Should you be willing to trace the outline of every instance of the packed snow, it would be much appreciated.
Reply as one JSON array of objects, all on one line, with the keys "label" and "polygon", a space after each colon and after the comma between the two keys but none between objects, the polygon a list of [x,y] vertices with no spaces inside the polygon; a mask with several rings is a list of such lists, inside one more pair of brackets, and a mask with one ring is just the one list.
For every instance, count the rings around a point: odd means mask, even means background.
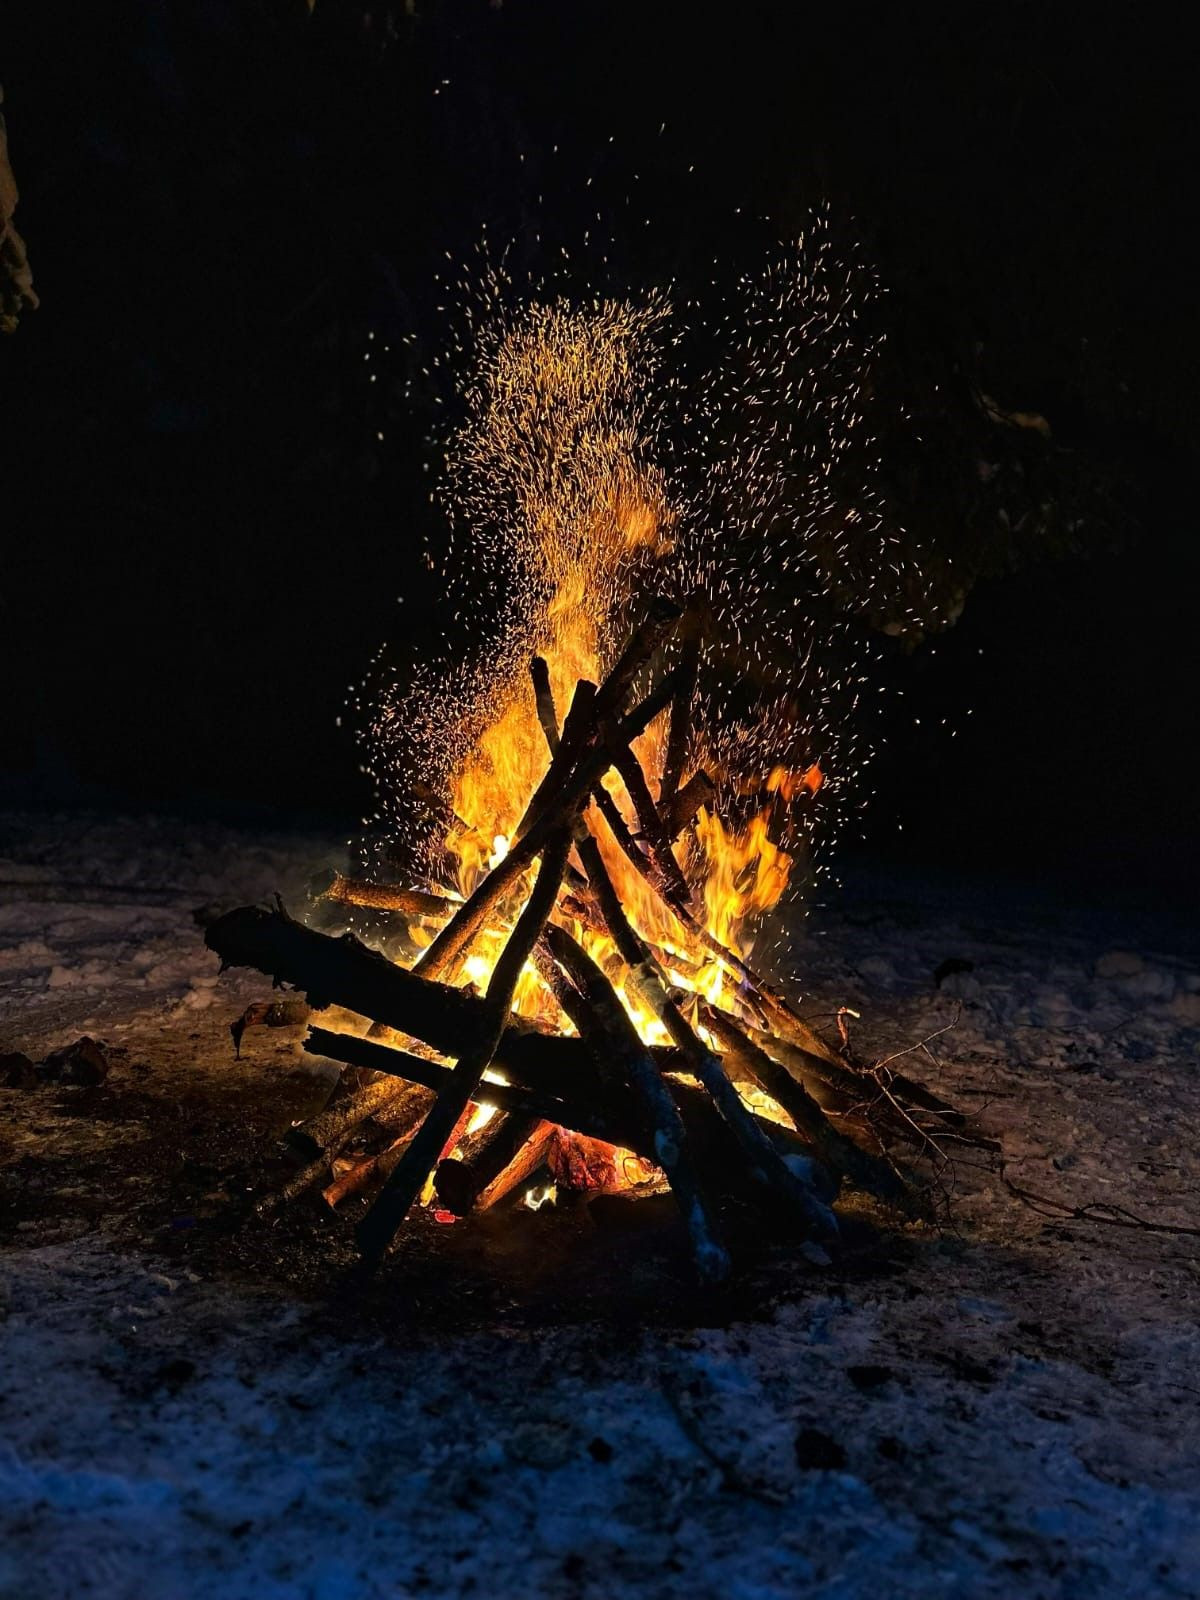
[{"label": "packed snow", "polygon": [[[1185,932],[1149,915],[1101,920],[1028,890],[860,873],[787,935],[780,966],[795,972],[809,1015],[851,1006],[854,1048],[873,1059],[915,1049],[903,1062],[1002,1137],[1012,1182],[1055,1203],[1045,1216],[979,1170],[952,1174],[948,1226],[896,1228],[853,1271],[796,1250],[776,1251],[741,1298],[629,1316],[618,1291],[537,1321],[524,1314],[518,1283],[474,1316],[421,1318],[402,1258],[390,1263],[370,1314],[358,1312],[319,1263],[341,1251],[335,1224],[305,1257],[220,1227],[240,1152],[270,1142],[293,1104],[321,1099],[329,1071],[300,1052],[301,1029],[248,1040],[240,1064],[229,1049],[228,1021],[270,986],[252,973],[218,975],[200,926],[211,910],[279,893],[298,905],[309,873],[339,856],[329,839],[249,836],[162,819],[0,818],[0,1048],[38,1060],[85,1034],[103,1042],[113,1067],[97,1088],[45,1082],[0,1093],[0,1594],[151,1600],[355,1600],[414,1595],[778,1597],[1193,1597],[1200,1592],[1200,1294],[1196,1048],[1200,1040],[1200,971]],[[1070,1208],[1100,1203],[1178,1233],[1071,1219]]]}]

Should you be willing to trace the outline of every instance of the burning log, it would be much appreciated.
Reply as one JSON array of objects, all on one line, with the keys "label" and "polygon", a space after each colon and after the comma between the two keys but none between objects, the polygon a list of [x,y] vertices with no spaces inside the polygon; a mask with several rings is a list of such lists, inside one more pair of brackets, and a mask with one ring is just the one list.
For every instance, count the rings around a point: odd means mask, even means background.
[{"label": "burning log", "polygon": [[[649,954],[627,919],[593,836],[579,829],[575,841],[584,870],[611,935],[640,995],[662,1022],[693,1073],[701,1080],[764,1182],[779,1190],[813,1230],[825,1238],[837,1235],[833,1215],[784,1162],[776,1149],[757,1126],[715,1057],[694,1035],[652,964]],[[681,1156],[676,1132],[669,1118],[656,1124],[656,1146],[678,1166],[674,1174],[660,1158],[674,1189],[677,1180],[685,1186],[679,1202],[692,1232],[693,1250],[701,1276],[722,1277],[728,1269],[727,1257],[715,1240],[686,1156]],[[624,1062],[631,1081],[637,1081],[646,1111],[666,1115],[648,1079],[639,1073],[643,1051],[639,1041],[638,1052]]]},{"label": "burning log", "polygon": [[[452,966],[479,934],[517,878],[538,855],[562,819],[596,785],[612,762],[609,744],[627,744],[637,737],[669,701],[674,688],[669,676],[618,724],[610,741],[581,731],[578,738],[583,750],[576,760],[575,740],[568,731],[596,721],[605,691],[595,692],[591,685],[579,684],[550,772],[538,790],[540,796],[554,775],[557,786],[549,785],[554,798],[545,804],[506,855],[477,886],[425,952],[414,971],[436,978]],[[536,794],[525,815],[528,819],[535,811]]]},{"label": "burning log", "polygon": [[829,1168],[861,1189],[885,1199],[899,1199],[907,1193],[904,1180],[885,1160],[865,1150],[832,1125],[820,1106],[799,1081],[744,1034],[731,1017],[712,1005],[702,1004],[699,1011],[704,1023],[731,1057],[765,1093],[771,1096],[793,1120],[798,1132],[807,1138]]},{"label": "burning log", "polygon": [[[324,1192],[330,1205],[382,1179],[375,1202],[355,1230],[365,1260],[380,1261],[416,1198],[424,1192],[459,1216],[527,1185],[546,1165],[583,1184],[632,1182],[613,1168],[614,1147],[635,1152],[673,1189],[700,1280],[716,1283],[731,1267],[717,1230],[717,1200],[740,1193],[800,1221],[811,1236],[834,1240],[839,1230],[829,1203],[841,1177],[887,1200],[906,1202],[909,1191],[887,1159],[835,1126],[817,1097],[841,1096],[866,1129],[929,1145],[926,1116],[971,1138],[974,1131],[930,1090],[885,1068],[863,1071],[826,1042],[692,910],[698,899],[674,854],[673,841],[716,790],[702,771],[683,784],[699,665],[698,636],[685,638],[680,661],[631,712],[624,705],[638,675],[679,615],[660,606],[598,687],[580,681],[560,734],[548,663],[536,658],[531,669],[537,718],[551,757],[502,856],[464,898],[328,874],[315,891],[325,899],[442,925],[410,970],[392,963],[347,934],[338,940],[302,927],[283,913],[244,908],[214,922],[205,938],[226,964],[250,964],[303,990],[314,1009],[334,1003],[371,1020],[371,1033],[417,1039],[454,1065],[355,1036],[314,1029],[305,1048],[381,1076],[288,1137],[309,1163],[284,1189],[285,1198],[312,1184],[367,1117],[405,1113],[388,1147],[340,1171]],[[673,713],[657,803],[632,744],[669,705]],[[448,983],[485,935],[488,958],[505,935],[482,995]],[[548,1002],[540,989],[517,989],[530,963],[579,1038],[545,1031],[512,1008],[542,1017]],[[671,986],[708,991],[714,960],[738,980],[737,1016]],[[795,1132],[754,1114],[733,1078],[770,1094],[795,1123]],[[601,852],[601,816],[652,900],[614,858],[611,873]],[[636,833],[602,783],[611,767],[621,776],[636,818]],[[671,1045],[649,1046],[633,1020],[641,1007],[664,1028]],[[469,1133],[470,1112],[481,1105],[500,1113]],[[690,1003],[721,1047],[719,1055],[697,1032]],[[462,809],[477,839],[487,834],[469,804]],[[617,884],[633,889],[634,927]],[[578,942],[561,923],[568,916],[582,928]]]},{"label": "burning log", "polygon": [[[428,1093],[413,1082],[399,1081],[389,1076],[381,1076],[369,1095],[363,1092],[342,1102],[334,1111],[289,1129],[284,1142],[294,1154],[304,1159],[304,1165],[278,1190],[257,1201],[256,1209],[262,1215],[270,1215],[284,1205],[293,1201],[327,1176],[335,1159],[372,1115],[385,1114],[391,1123],[403,1127],[399,1142],[406,1139],[428,1103]],[[369,1158],[363,1165],[371,1165],[375,1158]]]},{"label": "burning log", "polygon": [[[458,1055],[480,1037],[485,1024],[485,1005],[477,995],[425,978],[392,963],[350,935],[335,938],[306,928],[282,912],[247,906],[227,914],[209,927],[205,940],[227,966],[247,966],[304,990],[314,1010],[333,1004],[378,1021],[407,1036],[421,1039],[443,1055]],[[551,1037],[511,1018],[495,1056],[496,1062],[533,1087],[547,1088],[562,1082],[595,1082],[595,1065],[581,1040]]]},{"label": "burning log", "polygon": [[406,1084],[407,1094],[386,1106],[383,1111],[391,1137],[384,1148],[353,1164],[323,1190],[323,1199],[332,1210],[351,1194],[359,1192],[372,1182],[388,1177],[398,1163],[430,1105],[430,1096],[425,1088],[412,1084]]},{"label": "burning log", "polygon": [[[729,1273],[729,1255],[716,1238],[709,1208],[696,1174],[682,1118],[661,1075],[600,968],[564,931],[551,925],[545,930],[550,952],[576,987],[577,1000],[564,999],[564,1005],[586,1040],[590,1036],[610,1063],[610,1071],[621,1075],[637,1095],[648,1129],[655,1162],[666,1174],[688,1231],[696,1267],[702,1281],[717,1282]],[[585,854],[584,861],[589,873],[593,864]],[[595,851],[594,841],[586,840],[580,853],[589,843]]]},{"label": "burning log", "polygon": [[534,689],[537,714],[545,738],[552,755],[557,752],[559,740],[558,722],[552,691],[548,664],[542,656],[534,656],[530,670]]},{"label": "burning log", "polygon": [[365,1259],[379,1261],[443,1149],[500,1044],[511,1009],[517,982],[559,893],[569,846],[569,836],[564,828],[547,843],[533,890],[494,968],[485,997],[490,1016],[486,1033],[475,1047],[460,1056],[449,1081],[365,1219],[355,1232]]},{"label": "burning log", "polygon": [[[652,1132],[631,1096],[591,1098],[565,1073],[558,1082],[570,1084],[570,1093],[561,1097],[520,1085],[486,1081],[479,1086],[477,1101],[516,1115],[525,1114],[608,1144],[632,1150],[658,1166]],[[704,1181],[734,1191],[742,1189],[737,1148],[726,1125],[705,1093],[669,1074],[662,1079],[680,1115],[688,1145]],[[313,1028],[304,1047],[307,1051],[363,1068],[391,1074],[439,1091],[450,1077],[450,1068],[357,1036]],[[811,1157],[813,1147],[792,1129],[756,1116],[755,1120],[782,1155]],[[649,1051],[660,1071],[668,1064],[681,1071],[685,1065],[675,1052]],[[559,1038],[546,1040],[552,1046],[575,1045],[582,1041]]]},{"label": "burning log", "polygon": [[309,896],[356,906],[397,912],[409,920],[441,919],[451,914],[459,902],[447,895],[346,877],[333,869],[314,876],[309,885]]},{"label": "burning log", "polygon": [[632,751],[627,746],[613,750],[614,764],[624,783],[634,808],[641,836],[646,840],[652,864],[650,876],[659,892],[671,907],[687,905],[691,897],[691,892],[671,849],[671,839],[656,807],[641,767]]},{"label": "burning log", "polygon": [[[691,1070],[711,1096],[763,1184],[774,1188],[820,1238],[836,1238],[837,1224],[832,1212],[788,1165],[756,1123],[714,1054],[698,1039],[668,991],[661,974],[625,914],[593,835],[577,832],[576,845],[585,873],[617,949],[629,968],[631,985],[662,1023]],[[660,1158],[693,1231],[693,1248],[700,1275],[725,1275],[724,1252],[711,1237],[711,1228],[686,1155],[681,1157],[670,1121],[659,1123],[655,1141],[680,1165],[674,1174]],[[645,818],[679,878],[686,901],[688,890],[672,854],[636,759],[628,749],[616,758],[618,769],[625,778],[640,819]],[[661,1108],[644,1077],[634,1077],[645,1054],[639,1042],[637,1055],[626,1057],[626,1072],[643,1093],[643,1105],[652,1114]],[[547,707],[547,719],[553,725],[555,717],[552,700]],[[605,1045],[616,1042],[606,1033]]]},{"label": "burning log", "polygon": [[693,705],[697,690],[701,639],[698,619],[693,612],[682,632],[681,672],[680,685],[672,705],[670,727],[660,786],[659,801],[660,812],[668,823],[673,838],[684,824],[673,826],[672,810],[679,792],[690,741]]},{"label": "burning log", "polygon": [[310,1159],[338,1145],[367,1119],[380,1113],[397,1110],[406,1098],[405,1089],[385,1077],[368,1084],[321,1114],[288,1129],[283,1141],[296,1155]]},{"label": "burning log", "polygon": [[498,1116],[476,1136],[476,1145],[464,1140],[453,1156],[439,1162],[435,1182],[437,1197],[447,1210],[461,1216],[476,1208],[487,1209],[531,1175],[544,1161],[548,1141],[555,1125],[534,1115],[509,1113]]},{"label": "burning log", "polygon": [[672,797],[665,807],[667,814],[667,823],[672,839],[677,839],[696,817],[701,808],[712,804],[716,794],[716,786],[710,776],[704,771],[698,771]]},{"label": "burning log", "polygon": [[593,685],[580,683],[560,742],[547,773],[518,828],[517,839],[504,858],[484,877],[470,896],[456,910],[413,969],[422,976],[438,977],[455,965],[494,914],[499,902],[555,834],[587,788],[571,789],[572,778],[577,777],[578,756],[592,732],[592,721],[597,693]]},{"label": "burning log", "polygon": [[[440,1093],[450,1076],[451,1067],[353,1035],[313,1028],[303,1046],[306,1051],[418,1084]],[[479,1088],[479,1100],[506,1112],[563,1122],[568,1120],[568,1102],[552,1093],[523,1085],[487,1080]],[[581,1117],[580,1130],[594,1133],[598,1137],[611,1137],[615,1126],[611,1112],[593,1098],[573,1094],[570,1114]],[[547,1039],[548,1044],[575,1044],[581,1041]]]},{"label": "burning log", "polygon": [[637,934],[631,927],[605,869],[594,838],[587,838],[579,844],[580,855],[620,954],[629,967],[631,982],[638,996],[660,1020],[692,1071],[712,1098],[763,1183],[777,1191],[819,1237],[835,1237],[838,1228],[831,1212],[787,1165],[751,1115],[721,1067],[719,1059],[702,1044],[691,1029]]}]

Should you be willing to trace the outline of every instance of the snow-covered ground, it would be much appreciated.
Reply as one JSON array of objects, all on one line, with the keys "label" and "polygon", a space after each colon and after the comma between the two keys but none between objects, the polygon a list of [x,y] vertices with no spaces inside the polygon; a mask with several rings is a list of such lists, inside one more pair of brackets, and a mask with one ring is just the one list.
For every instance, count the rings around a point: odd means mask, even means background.
[{"label": "snow-covered ground", "polygon": [[[216,975],[195,911],[299,890],[311,870],[337,856],[329,840],[249,837],[166,822],[0,817],[0,1047],[39,1058],[84,1033],[105,1041],[115,1065],[103,1085],[0,1089],[0,1595],[136,1597],[140,1600],[356,1600],[398,1595],[651,1596],[1176,1597],[1200,1595],[1200,1240],[1040,1215],[985,1174],[959,1172],[950,1229],[884,1231],[831,1267],[771,1246],[722,1299],[700,1301],[638,1235],[601,1236],[585,1215],[530,1216],[525,1251],[506,1256],[516,1224],[421,1229],[365,1295],[353,1289],[344,1227],[303,1213],[274,1227],[245,1217],[248,1170],[290,1118],[321,1102],[328,1071],[299,1052],[300,1028],[248,1034],[240,1064],[229,1051],[228,1021],[269,986],[251,973]],[[809,1013],[853,1006],[858,1050],[883,1057],[955,1023],[914,1066],[1003,1137],[1013,1180],[1070,1207],[1099,1201],[1181,1229],[1198,1224],[1200,981],[1193,948],[1151,917],[1106,925],[1031,894],[896,879],[858,880],[790,938]],[[935,986],[932,973],[946,959],[974,965]],[[575,1264],[600,1263],[590,1288]]]}]

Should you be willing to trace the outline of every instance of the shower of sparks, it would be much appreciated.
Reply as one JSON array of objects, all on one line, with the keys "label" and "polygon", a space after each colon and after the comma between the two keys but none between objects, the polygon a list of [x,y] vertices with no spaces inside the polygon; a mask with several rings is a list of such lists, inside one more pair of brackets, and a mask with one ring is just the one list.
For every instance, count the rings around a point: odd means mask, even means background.
[{"label": "shower of sparks", "polygon": [[[530,656],[545,655],[561,715],[579,678],[602,675],[653,591],[688,605],[702,616],[702,674],[689,771],[702,767],[718,782],[717,800],[684,848],[684,866],[722,939],[746,943],[755,917],[777,901],[798,858],[808,874],[823,870],[819,852],[854,808],[870,732],[860,704],[874,689],[868,619],[888,615],[893,633],[932,621],[914,600],[921,582],[883,488],[872,379],[882,343],[871,314],[883,292],[869,266],[835,245],[827,214],[817,213],[801,238],[755,274],[742,277],[715,314],[666,292],[625,299],[563,295],[550,284],[520,288],[485,256],[452,287],[457,331],[441,364],[455,376],[459,422],[443,437],[434,500],[438,525],[425,550],[444,595],[445,645],[365,692],[367,769],[377,785],[381,830],[420,872],[465,892],[502,848],[547,762],[528,679]],[[656,779],[666,718],[648,730],[642,754]]]}]

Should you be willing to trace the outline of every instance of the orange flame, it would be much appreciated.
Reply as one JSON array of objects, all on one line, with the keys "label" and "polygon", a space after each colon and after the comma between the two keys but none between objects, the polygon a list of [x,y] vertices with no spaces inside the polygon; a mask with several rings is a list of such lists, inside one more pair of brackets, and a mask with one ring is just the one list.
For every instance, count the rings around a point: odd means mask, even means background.
[{"label": "orange flame", "polygon": [[[611,622],[622,613],[633,563],[666,550],[673,519],[660,476],[641,464],[636,431],[609,402],[626,371],[632,323],[627,309],[606,306],[588,320],[549,308],[503,343],[463,456],[464,474],[516,510],[532,611],[525,646],[546,658],[559,719],[567,712],[577,681],[603,676]],[[548,767],[549,754],[524,659],[513,665],[517,651],[508,654],[507,679],[493,686],[488,723],[450,778],[454,820],[445,841],[455,887],[465,896],[505,852],[520,816]],[[744,950],[754,920],[777,903],[787,886],[792,861],[770,836],[775,808],[822,787],[823,773],[815,763],[800,772],[776,765],[764,783],[769,802],[743,826],[727,826],[714,811],[700,811],[690,840],[675,849],[693,891],[693,907],[708,932],[728,950]],[[672,981],[718,1002],[727,977],[721,959],[686,930],[624,853],[594,808],[588,818],[627,915],[653,947]],[[578,921],[572,930],[611,980],[646,1043],[664,1042],[664,1028],[625,990],[622,965],[611,938]],[[633,1158],[579,1139],[564,1141],[559,1156],[565,1168],[587,1156],[599,1163],[588,1183],[628,1182]],[[531,964],[522,975],[514,1002],[518,1011],[561,1030],[568,1025]],[[485,987],[508,932],[498,926],[483,933],[464,965],[464,981]],[[644,732],[634,749],[655,792],[664,757],[669,717],[665,712]],[[604,782],[634,835],[639,831],[633,805],[620,780],[611,772]]]}]

